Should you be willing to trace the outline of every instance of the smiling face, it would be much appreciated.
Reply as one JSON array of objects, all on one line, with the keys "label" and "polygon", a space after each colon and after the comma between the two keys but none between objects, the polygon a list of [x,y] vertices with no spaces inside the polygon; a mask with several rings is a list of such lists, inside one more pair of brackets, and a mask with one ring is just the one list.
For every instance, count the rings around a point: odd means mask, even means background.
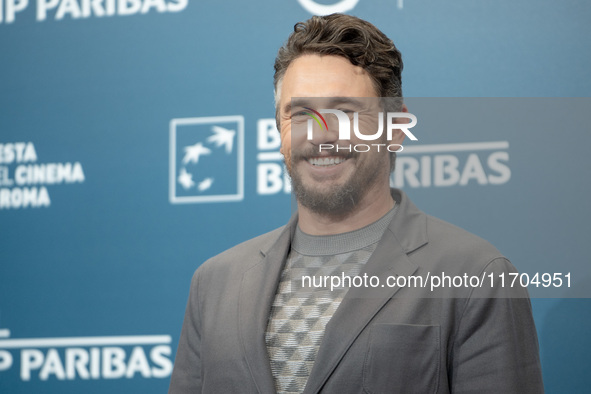
[{"label": "smiling face", "polygon": [[[317,108],[336,109],[351,113],[359,111],[359,105],[354,105],[355,98],[371,98],[377,96],[374,86],[368,74],[360,67],[352,65],[347,59],[336,56],[303,55],[297,59],[288,67],[280,87],[279,108],[280,131],[282,140],[281,151],[285,158],[285,163],[292,180],[292,184],[298,203],[316,213],[332,215],[346,215],[365,197],[371,198],[371,194],[388,187],[389,180],[389,161],[388,152],[384,149],[360,153],[343,150],[320,150],[320,144],[330,144],[341,147],[347,147],[360,143],[383,143],[387,141],[362,141],[353,137],[349,140],[339,141],[337,117],[333,115],[324,115],[328,125],[328,130],[321,130],[320,126],[315,126],[312,140],[308,140],[305,125],[310,118],[302,115],[297,100],[291,98],[319,98],[306,101]],[[361,115],[359,119],[360,129],[377,130],[377,111],[367,111],[368,117]]]}]

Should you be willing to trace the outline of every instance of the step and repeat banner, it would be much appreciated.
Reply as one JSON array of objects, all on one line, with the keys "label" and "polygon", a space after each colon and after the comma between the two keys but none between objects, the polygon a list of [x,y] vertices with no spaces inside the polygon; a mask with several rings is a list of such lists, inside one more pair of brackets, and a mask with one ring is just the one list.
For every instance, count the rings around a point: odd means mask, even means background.
[{"label": "step and repeat banner", "polygon": [[587,333],[591,322],[591,260],[586,249],[591,231],[590,145],[591,81],[591,3],[581,0],[467,1],[463,0],[0,0],[0,393],[163,393],[168,388],[192,273],[206,259],[234,245],[284,224],[291,215],[291,187],[284,169],[274,117],[272,76],[275,53],[297,23],[315,14],[347,12],[372,22],[394,40],[404,57],[403,88],[410,111],[417,116],[416,141],[406,142],[392,179],[421,209],[488,239],[525,274],[537,324],[546,390],[551,393],[586,392],[591,384],[591,339]]}]

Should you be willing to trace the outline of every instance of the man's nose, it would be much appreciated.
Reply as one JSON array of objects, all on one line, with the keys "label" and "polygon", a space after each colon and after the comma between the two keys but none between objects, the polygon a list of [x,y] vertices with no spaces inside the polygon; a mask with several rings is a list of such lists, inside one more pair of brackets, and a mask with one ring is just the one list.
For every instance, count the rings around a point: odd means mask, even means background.
[{"label": "man's nose", "polygon": [[320,123],[312,121],[312,137],[310,140],[311,143],[315,145],[336,143],[339,138],[339,125],[336,119],[334,121],[329,117],[325,117],[326,123],[325,125],[322,121]]}]

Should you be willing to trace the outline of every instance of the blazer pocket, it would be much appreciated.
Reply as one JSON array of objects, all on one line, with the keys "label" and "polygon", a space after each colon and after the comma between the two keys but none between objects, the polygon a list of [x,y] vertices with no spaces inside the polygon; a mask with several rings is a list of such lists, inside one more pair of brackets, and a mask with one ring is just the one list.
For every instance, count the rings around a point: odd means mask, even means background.
[{"label": "blazer pocket", "polygon": [[439,326],[398,324],[376,324],[371,327],[369,343],[364,364],[363,377],[363,387],[369,393],[402,393],[406,394],[415,393],[435,393],[438,388],[440,365],[440,331]]}]

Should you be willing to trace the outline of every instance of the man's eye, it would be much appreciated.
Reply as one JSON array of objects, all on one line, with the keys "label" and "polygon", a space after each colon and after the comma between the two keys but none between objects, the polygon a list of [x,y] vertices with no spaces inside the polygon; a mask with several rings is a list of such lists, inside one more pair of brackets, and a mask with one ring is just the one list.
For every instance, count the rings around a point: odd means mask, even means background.
[{"label": "man's eye", "polygon": [[291,122],[295,124],[305,124],[307,120],[311,118],[307,112],[305,111],[300,111],[293,113],[291,116]]},{"label": "man's eye", "polygon": [[310,118],[310,113],[306,111],[300,111],[296,112],[291,115],[291,119],[297,121],[302,121],[306,119]]}]

